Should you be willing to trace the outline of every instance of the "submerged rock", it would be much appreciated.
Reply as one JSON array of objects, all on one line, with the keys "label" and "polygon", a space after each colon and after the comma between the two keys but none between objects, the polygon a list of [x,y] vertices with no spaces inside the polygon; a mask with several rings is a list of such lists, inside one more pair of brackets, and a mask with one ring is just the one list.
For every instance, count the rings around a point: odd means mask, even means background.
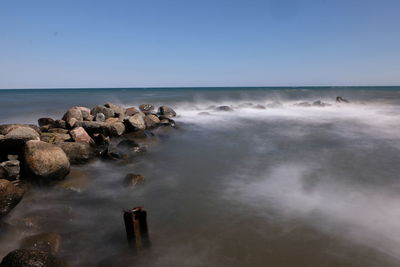
[{"label": "submerged rock", "polygon": [[53,255],[49,253],[42,251],[38,250],[22,249],[18,249],[11,252],[4,257],[0,265],[0,267],[67,267],[68,265]]},{"label": "submerged rock", "polygon": [[171,108],[167,106],[162,106],[160,107],[159,108],[159,114],[164,116],[168,116],[166,117],[171,118],[176,116],[176,112]]},{"label": "submerged rock", "polygon": [[27,142],[24,153],[24,157],[27,176],[35,181],[42,181],[61,180],[68,174],[70,166],[69,160],[63,149],[55,145],[40,141],[32,140]]},{"label": "submerged rock", "polygon": [[18,178],[19,178],[20,170],[20,162],[17,160],[11,160],[7,161],[0,163],[0,179],[14,180]]},{"label": "submerged rock", "polygon": [[127,186],[131,187],[135,186],[139,184],[143,184],[144,182],[144,176],[139,174],[135,174],[129,173],[131,174],[127,174],[124,180],[124,184]]},{"label": "submerged rock", "polygon": [[0,179],[0,218],[1,218],[8,214],[21,200],[25,192],[25,188],[21,187],[19,183],[15,181],[12,182],[4,179]]},{"label": "submerged rock", "polygon": [[221,111],[233,111],[233,109],[229,106],[219,106],[214,110]]},{"label": "submerged rock", "polygon": [[314,104],[311,105],[321,107],[327,106],[330,106],[330,104],[328,104],[319,100],[312,103]]},{"label": "submerged rock", "polygon": [[255,105],[253,108],[256,109],[266,109],[266,107],[260,104]]},{"label": "submerged rock", "polygon": [[336,98],[336,102],[341,103],[349,103],[351,102],[345,99],[340,96],[337,96]]},{"label": "submerged rock", "polygon": [[20,126],[9,128],[4,137],[0,141],[0,153],[11,154],[21,154],[26,142],[30,140],[40,140],[40,136],[38,132],[32,128],[24,125],[20,125]]},{"label": "submerged rock", "polygon": [[85,172],[75,168],[71,168],[70,172],[65,179],[59,184],[64,188],[79,193],[84,191],[88,186],[89,182],[89,178],[87,174]]},{"label": "submerged rock", "polygon": [[94,152],[92,147],[87,143],[65,142],[57,144],[64,152],[68,158],[71,164],[82,164],[87,162],[91,159],[95,157],[95,152]]},{"label": "submerged rock", "polygon": [[20,248],[22,249],[35,250],[39,250],[48,253],[52,254],[56,254],[59,250],[61,242],[61,237],[59,234],[55,233],[40,233],[42,234],[38,234],[24,238],[20,243]]}]

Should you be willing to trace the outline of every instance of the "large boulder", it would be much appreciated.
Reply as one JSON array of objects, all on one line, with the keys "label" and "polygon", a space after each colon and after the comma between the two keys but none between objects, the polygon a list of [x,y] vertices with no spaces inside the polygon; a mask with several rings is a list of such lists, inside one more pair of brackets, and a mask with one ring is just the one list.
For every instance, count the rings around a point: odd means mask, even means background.
[{"label": "large boulder", "polygon": [[144,119],[146,127],[147,128],[151,128],[155,127],[160,124],[160,120],[156,115],[152,114],[147,114],[149,115],[146,115]]},{"label": "large boulder", "polygon": [[63,120],[66,122],[69,127],[73,127],[77,121],[83,121],[83,117],[81,109],[78,107],[72,107],[65,113],[62,119]]},{"label": "large boulder", "polygon": [[106,103],[104,106],[113,110],[115,115],[115,117],[123,118],[125,115],[125,108],[122,107],[118,105],[110,103]]},{"label": "large boulder", "polygon": [[18,249],[11,252],[4,257],[0,265],[0,267],[64,267],[68,266],[68,265],[53,255],[44,251],[27,249]]},{"label": "large boulder", "polygon": [[64,151],[68,158],[71,164],[82,164],[87,162],[91,159],[95,157],[95,153],[92,147],[87,143],[65,142],[63,142],[63,143],[56,144]]},{"label": "large boulder", "polygon": [[165,116],[169,118],[174,117],[176,116],[176,112],[171,108],[167,106],[163,106],[159,107],[159,114]]},{"label": "large boulder", "polygon": [[74,141],[80,143],[89,143],[87,144],[93,143],[93,141],[91,137],[88,134],[83,127],[77,127],[70,131],[70,134]]},{"label": "large boulder", "polygon": [[148,114],[152,112],[155,108],[153,105],[149,104],[141,104],[139,107],[140,111],[144,112],[142,113]]},{"label": "large boulder", "polygon": [[20,244],[20,248],[23,249],[38,250],[52,254],[56,254],[59,250],[61,241],[61,237],[59,234],[50,232],[48,233],[42,233],[31,236],[29,236],[21,240]]},{"label": "large boulder", "polygon": [[117,118],[110,118],[105,121],[106,133],[107,135],[112,136],[119,136],[123,135],[125,131],[125,127],[124,123]]},{"label": "large boulder", "polygon": [[1,218],[8,214],[21,200],[25,192],[25,190],[23,187],[19,186],[19,183],[15,181],[12,182],[4,179],[0,179],[0,218]]},{"label": "large boulder", "polygon": [[128,118],[126,122],[130,129],[135,130],[144,130],[146,127],[143,114],[142,113],[138,113]]},{"label": "large boulder", "polygon": [[20,126],[8,128],[5,132],[6,133],[2,139],[0,139],[0,153],[15,154],[21,154],[23,150],[25,143],[30,140],[40,140],[40,136],[38,132],[32,128],[24,125],[20,125]]},{"label": "large boulder", "polygon": [[115,111],[114,113],[113,109],[105,107],[106,106],[99,105],[97,106],[91,110],[91,116],[92,114],[95,118],[98,113],[103,113],[106,119],[113,117],[115,117]]},{"label": "large boulder", "polygon": [[43,181],[60,180],[64,178],[69,172],[70,167],[70,163],[68,158],[64,151],[59,147],[55,145],[40,141],[32,140],[26,143],[25,151],[24,155],[26,171],[27,177],[37,181]]},{"label": "large boulder", "polygon": [[14,180],[18,178],[19,178],[20,170],[20,162],[17,160],[11,160],[7,161],[0,163],[0,179]]},{"label": "large boulder", "polygon": [[88,121],[89,121],[93,120],[93,116],[89,113],[91,113],[91,110],[90,109],[86,107],[78,106],[79,107],[75,107],[77,108],[81,111],[83,120]]}]

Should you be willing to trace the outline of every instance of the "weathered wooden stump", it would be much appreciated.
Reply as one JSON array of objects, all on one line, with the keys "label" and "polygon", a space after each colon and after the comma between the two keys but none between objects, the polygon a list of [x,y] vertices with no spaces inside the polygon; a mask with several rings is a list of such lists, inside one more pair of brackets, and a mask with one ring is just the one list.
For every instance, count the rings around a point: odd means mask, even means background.
[{"label": "weathered wooden stump", "polygon": [[144,248],[148,248],[151,244],[149,236],[147,221],[147,212],[141,207],[137,207],[130,210],[125,210],[123,215],[127,237],[128,245],[137,250]]}]

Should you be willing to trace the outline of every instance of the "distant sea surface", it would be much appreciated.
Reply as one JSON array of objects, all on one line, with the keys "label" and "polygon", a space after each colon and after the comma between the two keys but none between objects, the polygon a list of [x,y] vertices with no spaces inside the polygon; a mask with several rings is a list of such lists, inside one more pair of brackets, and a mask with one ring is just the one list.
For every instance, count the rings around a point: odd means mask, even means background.
[{"label": "distant sea surface", "polygon": [[[6,238],[0,239],[0,258],[17,246],[22,237],[35,233],[53,231],[61,234],[63,239],[60,255],[73,266],[119,266],[118,261],[127,257],[125,235],[121,210],[143,205],[147,209],[152,245],[150,250],[135,257],[135,266],[192,266],[357,267],[391,267],[400,265],[400,87],[334,87],[248,88],[135,88],[0,90],[0,123],[36,123],[39,117],[61,118],[68,108],[74,106],[92,107],[109,102],[128,107],[149,103],[156,106],[167,105],[175,109],[178,115],[175,120],[179,128],[160,132],[147,143],[147,152],[123,164],[98,160],[73,168],[87,177],[85,188],[75,191],[66,190],[61,186],[50,188],[33,188],[5,221],[15,227],[15,231]],[[122,181],[127,173],[139,173],[144,175],[145,183],[132,189],[124,187]],[[231,107],[233,111],[219,111],[215,108],[222,105]],[[347,99],[351,103],[336,103],[337,95]]]}]

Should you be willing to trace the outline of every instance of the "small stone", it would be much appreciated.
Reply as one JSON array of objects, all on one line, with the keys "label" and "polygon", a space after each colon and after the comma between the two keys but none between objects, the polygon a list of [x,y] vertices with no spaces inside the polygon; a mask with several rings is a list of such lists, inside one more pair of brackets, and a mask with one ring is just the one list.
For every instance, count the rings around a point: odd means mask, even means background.
[{"label": "small stone", "polygon": [[51,118],[39,118],[38,120],[38,124],[39,126],[52,125],[54,124],[54,120]]},{"label": "small stone", "polygon": [[104,122],[106,118],[104,114],[102,113],[97,113],[95,117],[95,121]]},{"label": "small stone", "polygon": [[127,174],[124,180],[125,185],[131,187],[144,183],[144,176],[139,174],[133,174],[129,173],[131,174]]},{"label": "small stone", "polygon": [[95,118],[97,114],[100,113],[104,114],[106,120],[107,119],[113,117],[115,117],[115,112],[110,108],[104,107],[106,106],[99,105],[97,106],[91,110],[91,115],[95,116]]},{"label": "small stone", "polygon": [[162,115],[167,116],[169,118],[175,117],[176,116],[176,112],[171,108],[167,106],[162,106],[160,107],[159,108],[159,114]]}]

